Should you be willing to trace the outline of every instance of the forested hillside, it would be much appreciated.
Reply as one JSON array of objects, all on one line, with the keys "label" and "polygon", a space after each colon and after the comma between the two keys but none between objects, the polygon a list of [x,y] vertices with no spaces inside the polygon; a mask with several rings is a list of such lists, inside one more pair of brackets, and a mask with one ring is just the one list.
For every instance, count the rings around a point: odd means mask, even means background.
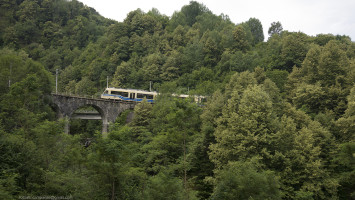
[{"label": "forested hillside", "polygon": [[[139,9],[130,12],[122,23],[107,19],[76,0],[0,0],[0,199],[17,199],[23,197],[69,197],[73,199],[297,199],[355,199],[355,43],[347,36],[324,34],[310,36],[303,33],[283,30],[281,22],[275,22],[264,28],[258,18],[251,18],[247,21],[232,21],[225,15],[216,15],[201,3],[192,1],[170,16],[161,15],[156,8],[146,13]],[[127,112],[123,113],[111,126],[107,137],[101,137],[101,122],[71,120],[71,136],[63,133],[64,122],[57,118],[51,102],[50,93],[55,91],[54,74],[59,69],[58,89],[60,93],[97,96],[104,91],[108,77],[110,86],[125,88],[148,89],[151,81],[154,90],[161,92],[154,104],[143,102],[135,107],[133,120],[126,122]],[[187,99],[172,98],[171,93],[206,95],[207,101],[203,106],[193,103]],[[263,28],[268,30],[269,35],[264,37]],[[88,136],[91,143],[87,145]]]}]

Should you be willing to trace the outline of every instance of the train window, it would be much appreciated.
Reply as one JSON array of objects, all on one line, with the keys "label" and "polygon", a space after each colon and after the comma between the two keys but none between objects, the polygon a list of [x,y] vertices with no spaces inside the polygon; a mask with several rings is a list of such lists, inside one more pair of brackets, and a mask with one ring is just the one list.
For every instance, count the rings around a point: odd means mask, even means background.
[{"label": "train window", "polygon": [[206,103],[207,101],[207,99],[205,98],[199,98],[198,104],[199,103]]},{"label": "train window", "polygon": [[147,94],[146,97],[148,99],[153,99],[153,95],[151,95]]},{"label": "train window", "polygon": [[144,94],[138,93],[137,94],[137,98],[144,98]]},{"label": "train window", "polygon": [[135,93],[130,93],[130,99],[135,99]]},{"label": "train window", "polygon": [[128,92],[115,91],[111,91],[111,94],[123,96],[121,97],[128,97]]},{"label": "train window", "polygon": [[147,94],[137,93],[137,98],[142,99],[144,98],[149,99],[153,99],[154,96],[150,94]]}]

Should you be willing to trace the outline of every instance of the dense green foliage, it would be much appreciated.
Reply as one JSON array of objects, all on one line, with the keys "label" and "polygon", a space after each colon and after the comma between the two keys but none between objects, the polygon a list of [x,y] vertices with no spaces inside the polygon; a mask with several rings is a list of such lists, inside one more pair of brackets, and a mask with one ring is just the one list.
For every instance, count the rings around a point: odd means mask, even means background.
[{"label": "dense green foliage", "polygon": [[[59,196],[79,199],[355,199],[355,43],[347,36],[324,34],[309,36],[301,32],[289,32],[283,29],[280,22],[273,22],[269,29],[269,38],[265,41],[262,24],[255,18],[235,24],[225,15],[217,16],[202,4],[192,1],[169,17],[161,14],[155,8],[146,13],[138,9],[129,13],[123,23],[105,19],[94,10],[77,1],[55,0],[2,0],[0,8],[0,199],[16,199],[27,196]],[[101,137],[101,121],[71,120],[71,135],[63,134],[64,122],[56,119],[56,114],[51,103],[50,94],[54,89],[54,75],[59,68],[59,92],[80,95],[97,95],[104,90],[108,76],[110,86],[126,88],[148,89],[151,81],[154,89],[161,93],[154,104],[144,102],[136,106],[131,120],[125,119],[132,114],[126,111],[111,126],[107,137]],[[180,93],[206,95],[208,101],[202,105],[197,105],[190,99],[176,99],[170,93]]]}]

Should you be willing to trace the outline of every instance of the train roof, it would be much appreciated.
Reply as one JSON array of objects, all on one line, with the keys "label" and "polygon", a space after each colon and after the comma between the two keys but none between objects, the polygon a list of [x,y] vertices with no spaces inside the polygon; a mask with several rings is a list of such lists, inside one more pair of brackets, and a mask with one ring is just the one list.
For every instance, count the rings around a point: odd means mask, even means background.
[{"label": "train roof", "polygon": [[[159,94],[158,92],[154,91],[149,91],[137,89],[133,89],[125,88],[127,89],[122,88],[108,87],[110,88],[106,88],[106,90],[108,89],[113,90],[117,90],[129,92],[133,92],[131,91],[138,92],[146,93],[155,94]],[[205,96],[199,95],[194,95],[178,94],[171,94],[174,96],[185,97],[183,98],[191,97],[195,97],[206,98]]]},{"label": "train roof", "polygon": [[107,89],[114,90],[128,91],[126,92],[131,91],[139,92],[150,93],[158,93],[155,91],[149,91],[137,89],[132,89],[126,88],[128,89],[120,88],[108,87],[110,88],[106,88],[107,91]]}]

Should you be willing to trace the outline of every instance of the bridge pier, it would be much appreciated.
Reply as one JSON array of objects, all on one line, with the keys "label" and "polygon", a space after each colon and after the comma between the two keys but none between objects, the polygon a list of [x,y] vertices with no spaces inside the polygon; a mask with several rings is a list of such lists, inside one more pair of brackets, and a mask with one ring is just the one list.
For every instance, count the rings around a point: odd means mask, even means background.
[{"label": "bridge pier", "polygon": [[69,134],[70,134],[70,119],[67,117],[65,117],[64,122],[65,120],[64,129],[64,133]]},{"label": "bridge pier", "polygon": [[102,125],[102,133],[103,137],[107,137],[109,125],[110,124],[104,123]]},{"label": "bridge pier", "polygon": [[102,133],[103,137],[106,137],[108,133],[109,124],[106,115],[103,119],[102,117]]}]

